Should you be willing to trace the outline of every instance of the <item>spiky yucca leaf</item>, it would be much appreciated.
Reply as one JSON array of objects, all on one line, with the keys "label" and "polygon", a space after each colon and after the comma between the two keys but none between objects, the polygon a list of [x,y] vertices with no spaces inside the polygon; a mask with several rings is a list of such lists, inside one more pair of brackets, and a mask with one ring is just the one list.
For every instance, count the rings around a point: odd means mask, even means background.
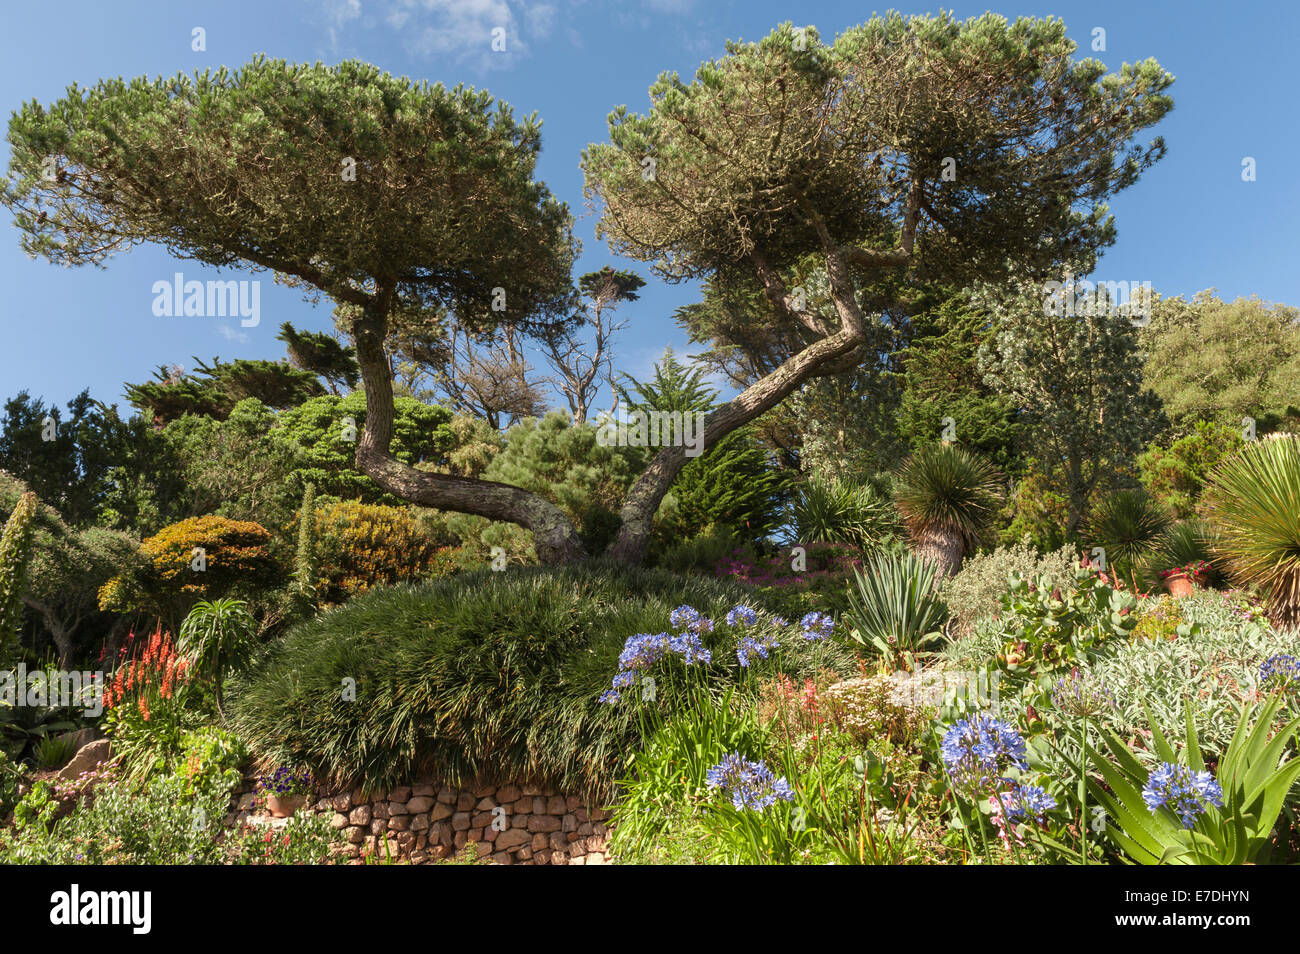
[{"label": "spiky yucca leaf", "polygon": [[1270,617],[1279,628],[1300,627],[1300,437],[1289,435],[1249,445],[1237,454],[1221,462],[1211,475],[1207,494],[1209,517],[1219,536],[1215,549],[1227,565],[1230,576],[1238,585],[1258,587],[1268,593]]}]

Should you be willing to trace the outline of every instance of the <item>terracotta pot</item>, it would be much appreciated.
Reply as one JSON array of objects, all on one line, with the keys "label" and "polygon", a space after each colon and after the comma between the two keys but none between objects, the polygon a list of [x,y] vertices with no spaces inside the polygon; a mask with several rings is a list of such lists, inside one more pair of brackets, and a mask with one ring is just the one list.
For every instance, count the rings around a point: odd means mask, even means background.
[{"label": "terracotta pot", "polygon": [[282,818],[290,817],[305,804],[307,799],[304,794],[279,796],[267,795],[267,806],[273,817]]},{"label": "terracotta pot", "polygon": [[1191,577],[1182,574],[1168,577],[1166,583],[1168,589],[1171,596],[1175,598],[1180,598],[1188,596],[1194,593],[1196,589],[1196,585],[1194,581]]}]

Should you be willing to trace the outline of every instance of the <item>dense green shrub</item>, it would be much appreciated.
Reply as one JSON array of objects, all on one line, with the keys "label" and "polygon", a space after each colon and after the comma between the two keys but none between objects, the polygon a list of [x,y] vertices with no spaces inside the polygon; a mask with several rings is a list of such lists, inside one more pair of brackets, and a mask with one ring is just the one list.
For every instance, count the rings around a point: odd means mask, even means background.
[{"label": "dense green shrub", "polygon": [[22,596],[26,588],[27,567],[31,559],[33,520],[39,503],[35,493],[29,491],[23,495],[6,522],[0,538],[0,656],[8,657],[16,645],[23,614]]},{"label": "dense green shrub", "polygon": [[1094,510],[1088,524],[1086,540],[1089,549],[1101,547],[1105,555],[1105,571],[1138,589],[1138,571],[1154,551],[1172,523],[1170,514],[1144,490],[1121,490],[1104,498]]},{"label": "dense green shrub", "polygon": [[[304,765],[330,784],[384,787],[430,773],[454,785],[480,778],[550,784],[563,791],[609,797],[614,780],[624,771],[637,730],[628,708],[597,701],[609,687],[627,637],[668,630],[670,612],[684,602],[717,619],[753,594],[735,584],[598,562],[572,566],[471,573],[423,584],[377,590],[292,629],[232,688],[231,724],[264,764]],[[736,661],[720,644],[709,677],[724,683],[740,675]],[[812,644],[795,638],[788,663],[797,670],[812,665]],[[849,672],[853,664],[843,650],[818,644],[825,665]]]},{"label": "dense green shrub", "polygon": [[1193,432],[1176,439],[1167,447],[1153,445],[1137,459],[1141,481],[1156,500],[1184,519],[1194,516],[1209,474],[1218,463],[1241,448],[1243,443],[1239,428],[1207,421],[1197,421]]},{"label": "dense green shrub", "polygon": [[1025,541],[1009,546],[1001,546],[990,552],[978,554],[968,558],[959,572],[943,582],[941,595],[964,635],[969,633],[980,619],[996,615],[1001,607],[1001,596],[1010,589],[1009,573],[1017,573],[1026,578],[1046,577],[1053,586],[1073,583],[1075,567],[1080,563],[1077,549],[1068,545],[1044,555]]},{"label": "dense green shrub", "polygon": [[801,543],[843,543],[868,550],[885,545],[900,536],[901,527],[891,502],[869,485],[812,476],[800,486],[792,502],[792,515],[796,540]]}]

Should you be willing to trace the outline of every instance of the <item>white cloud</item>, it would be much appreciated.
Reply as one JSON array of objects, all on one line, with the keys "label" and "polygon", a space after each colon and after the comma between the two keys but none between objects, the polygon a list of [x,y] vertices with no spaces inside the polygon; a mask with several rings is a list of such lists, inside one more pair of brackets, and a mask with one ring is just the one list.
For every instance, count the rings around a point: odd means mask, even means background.
[{"label": "white cloud", "polygon": [[241,344],[247,344],[250,339],[248,334],[228,324],[222,324],[217,326],[218,332],[225,338],[230,341]]}]

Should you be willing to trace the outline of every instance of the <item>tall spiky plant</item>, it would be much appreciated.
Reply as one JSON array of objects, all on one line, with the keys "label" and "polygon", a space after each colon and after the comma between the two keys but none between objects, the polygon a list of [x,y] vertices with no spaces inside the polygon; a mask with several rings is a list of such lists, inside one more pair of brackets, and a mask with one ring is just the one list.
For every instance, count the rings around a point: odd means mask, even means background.
[{"label": "tall spiky plant", "polygon": [[294,570],[293,592],[295,599],[305,611],[315,607],[319,565],[315,542],[315,531],[314,484],[308,482],[305,487],[299,513],[299,523],[298,542]]},{"label": "tall spiky plant", "polygon": [[36,493],[28,491],[22,495],[5,524],[0,540],[0,654],[7,656],[16,645],[22,620],[26,573],[31,557],[34,518],[38,507],[38,499]]},{"label": "tall spiky plant", "polygon": [[1157,549],[1161,539],[1172,523],[1172,515],[1144,490],[1120,490],[1106,497],[1095,509],[1089,521],[1087,535],[1089,546],[1103,548],[1108,567],[1117,578],[1128,580],[1136,591],[1138,587],[1137,575],[1139,564]]},{"label": "tall spiky plant", "polygon": [[965,556],[975,549],[997,512],[1003,500],[1002,478],[997,468],[980,455],[952,444],[934,444],[920,449],[906,461],[897,478],[895,489],[895,503],[920,557],[935,562],[943,576],[956,572]]},{"label": "tall spiky plant", "polygon": [[1230,577],[1240,586],[1257,586],[1268,594],[1270,619],[1280,628],[1300,628],[1300,436],[1290,435],[1248,445],[1241,452],[1221,462],[1211,474],[1207,496],[1210,521],[1220,536],[1215,547],[1226,563]]}]

